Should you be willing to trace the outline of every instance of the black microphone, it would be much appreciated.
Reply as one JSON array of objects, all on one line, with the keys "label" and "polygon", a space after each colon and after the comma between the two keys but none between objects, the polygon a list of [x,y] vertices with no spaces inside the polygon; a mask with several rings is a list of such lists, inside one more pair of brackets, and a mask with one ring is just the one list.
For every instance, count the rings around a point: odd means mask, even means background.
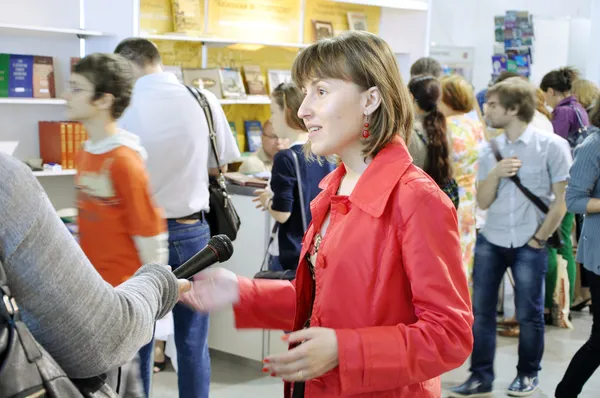
[{"label": "black microphone", "polygon": [[216,235],[211,238],[205,248],[204,248],[179,267],[173,271],[174,275],[179,279],[189,279],[201,271],[218,262],[226,262],[232,255],[234,250],[231,240],[225,235]]}]

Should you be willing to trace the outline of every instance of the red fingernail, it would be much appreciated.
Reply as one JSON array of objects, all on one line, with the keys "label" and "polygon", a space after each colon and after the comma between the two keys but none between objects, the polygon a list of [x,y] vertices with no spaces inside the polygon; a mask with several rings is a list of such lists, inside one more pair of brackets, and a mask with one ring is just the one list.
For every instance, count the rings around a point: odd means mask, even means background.
[{"label": "red fingernail", "polygon": [[270,363],[270,360],[269,359],[265,359],[264,358],[263,363]]},{"label": "red fingernail", "polygon": [[269,369],[265,367],[265,368],[262,369],[262,372],[266,373],[270,370]]},{"label": "red fingernail", "polygon": [[283,335],[281,338],[282,340],[287,341],[289,339],[288,335]]},{"label": "red fingernail", "polygon": [[270,376],[272,377],[276,377],[276,373],[273,372],[273,374],[272,372]]}]

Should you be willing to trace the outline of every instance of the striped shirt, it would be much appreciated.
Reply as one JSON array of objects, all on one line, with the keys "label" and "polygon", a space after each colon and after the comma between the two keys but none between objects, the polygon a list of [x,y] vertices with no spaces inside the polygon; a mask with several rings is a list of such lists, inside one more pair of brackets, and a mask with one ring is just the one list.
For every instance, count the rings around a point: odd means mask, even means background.
[{"label": "striped shirt", "polygon": [[[509,142],[505,134],[496,138],[502,158],[507,158],[515,156],[522,161],[522,165],[518,172],[521,182],[530,190],[549,206],[553,199],[552,184],[567,181],[572,160],[570,148],[567,141],[554,134],[539,130],[530,124],[523,134],[513,142]],[[494,245],[507,248],[524,246],[536,232],[544,221],[545,216],[517,187],[514,183],[507,178],[503,178],[498,187],[496,198],[488,210],[486,223],[481,232],[488,241]],[[480,153],[477,181],[484,181],[497,163],[490,145],[488,143]]]},{"label": "striped shirt", "polygon": [[586,214],[588,202],[592,198],[600,198],[600,129],[592,127],[588,138],[579,146],[575,150],[575,160],[570,172],[569,182],[566,193],[567,206],[570,212],[581,214],[585,214],[585,218],[578,248],[577,261],[583,264],[586,269],[600,275],[600,213]]}]

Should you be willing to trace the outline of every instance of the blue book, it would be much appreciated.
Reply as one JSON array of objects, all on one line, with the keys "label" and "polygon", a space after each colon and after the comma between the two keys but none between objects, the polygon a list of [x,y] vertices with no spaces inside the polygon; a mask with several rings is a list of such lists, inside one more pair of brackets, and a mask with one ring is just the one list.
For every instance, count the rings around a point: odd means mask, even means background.
[{"label": "blue book", "polygon": [[262,126],[260,121],[253,120],[244,121],[244,124],[248,149],[249,152],[256,152],[261,146],[262,142],[261,138],[262,132]]},{"label": "blue book", "polygon": [[20,97],[33,98],[33,65],[34,57],[27,55],[17,55],[11,54],[9,64],[10,64],[9,77],[9,97]]}]

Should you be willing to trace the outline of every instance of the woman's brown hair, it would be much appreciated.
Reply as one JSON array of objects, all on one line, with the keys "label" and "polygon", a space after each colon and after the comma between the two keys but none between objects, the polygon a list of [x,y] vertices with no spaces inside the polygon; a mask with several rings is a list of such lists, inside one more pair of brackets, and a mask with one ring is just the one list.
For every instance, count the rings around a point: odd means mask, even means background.
[{"label": "woman's brown hair", "polygon": [[544,76],[540,84],[540,88],[546,93],[550,87],[555,91],[561,93],[567,93],[571,91],[573,83],[579,78],[579,73],[576,69],[569,67],[564,67],[559,69],[551,71]]},{"label": "woman's brown hair", "polygon": [[544,93],[541,88],[537,88],[536,91],[536,110],[541,113],[545,116],[551,121],[552,120],[552,116],[548,109],[546,108],[545,104],[546,102]]},{"label": "woman's brown hair", "polygon": [[427,135],[427,162],[423,170],[441,187],[445,186],[452,177],[452,166],[450,158],[450,152],[447,133],[447,124],[445,116],[440,112],[437,105],[441,94],[441,86],[438,80],[432,76],[419,76],[410,80],[408,87],[419,107],[425,114],[422,119],[423,127]]},{"label": "woman's brown hair", "polygon": [[298,111],[303,101],[304,97],[303,93],[294,85],[289,83],[282,83],[274,89],[271,95],[272,100],[284,111],[286,124],[293,129],[306,131],[306,128],[302,119],[298,115]]},{"label": "woman's brown hair", "polygon": [[[408,142],[412,128],[413,118],[412,102],[406,86],[403,82],[392,50],[384,40],[373,34],[362,31],[349,31],[336,37],[323,39],[304,49],[295,60],[292,70],[293,79],[298,87],[304,87],[314,80],[339,79],[356,84],[364,91],[377,86],[381,95],[381,105],[369,116],[370,136],[363,140],[363,153],[365,157],[374,156],[399,134]],[[360,131],[356,131],[359,138]]]},{"label": "woman's brown hair", "polygon": [[598,102],[597,100],[593,110],[590,115],[590,121],[592,125],[597,127],[600,128],[600,99]]},{"label": "woman's brown hair", "polygon": [[473,88],[465,79],[458,75],[449,75],[441,78],[442,92],[442,101],[453,110],[457,112],[468,113],[473,110],[475,102]]}]

